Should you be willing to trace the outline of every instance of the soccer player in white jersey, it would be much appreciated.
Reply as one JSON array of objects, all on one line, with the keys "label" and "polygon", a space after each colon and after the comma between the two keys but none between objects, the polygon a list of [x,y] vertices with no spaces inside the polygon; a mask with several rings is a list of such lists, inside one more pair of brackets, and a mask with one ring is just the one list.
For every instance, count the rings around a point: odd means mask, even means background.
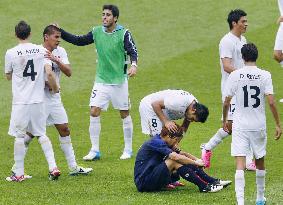
[{"label": "soccer player in white jersey", "polygon": [[183,90],[172,90],[168,89],[151,94],[143,98],[140,103],[139,109],[141,120],[142,132],[149,135],[153,136],[160,133],[163,125],[169,130],[176,131],[177,128],[175,123],[172,120],[184,119],[182,125],[185,132],[187,131],[190,122],[205,122],[209,114],[208,108],[204,105],[200,104],[194,96],[188,92]]},{"label": "soccer player in white jersey", "polygon": [[[221,82],[222,103],[225,99],[223,94],[225,85],[227,82],[228,77],[230,73],[244,66],[244,62],[241,55],[241,50],[242,46],[246,43],[246,39],[243,35],[246,31],[248,25],[247,20],[247,14],[243,10],[237,9],[231,11],[228,15],[227,21],[230,28],[230,32],[225,35],[221,40],[219,46],[219,50],[221,70],[222,77]],[[235,109],[235,101],[232,99],[229,111],[228,119],[229,121],[229,128],[227,132],[220,128],[210,140],[205,144],[201,145],[202,151],[202,158],[207,168],[211,167],[210,166],[210,160],[212,155],[212,151],[216,146],[222,142],[222,140],[231,134],[232,131],[233,113]],[[253,161],[252,151],[247,159],[247,170],[255,171],[255,165]]]},{"label": "soccer player in white jersey", "polygon": [[[85,168],[81,166],[78,166],[76,160],[72,144],[71,142],[70,131],[68,124],[68,118],[65,110],[61,100],[60,92],[53,94],[50,90],[49,86],[45,86],[45,103],[46,113],[47,125],[54,125],[59,133],[59,139],[61,148],[64,153],[67,160],[68,166],[70,170],[70,175],[87,174],[93,170],[92,168]],[[47,49],[48,53],[46,57],[52,61],[52,69],[55,75],[57,84],[60,85],[60,77],[62,72],[69,77],[71,76],[71,67],[68,58],[67,54],[64,48],[59,46],[61,34],[60,29],[53,25],[48,25],[43,32],[43,36],[44,40],[43,47]],[[27,136],[26,138],[27,146],[32,139],[32,136]]]},{"label": "soccer player in white jersey", "polygon": [[[280,13],[280,17],[279,17],[277,22],[280,24],[277,32],[275,41],[274,50],[274,58],[277,62],[281,64],[282,68],[283,66],[283,32],[283,0],[278,0],[278,5]],[[283,102],[283,99],[280,99],[280,102]]]},{"label": "soccer player in white jersey", "polygon": [[266,143],[267,139],[266,130],[265,99],[266,98],[275,121],[276,125],[276,132],[275,139],[278,140],[282,133],[279,116],[275,105],[275,101],[273,97],[273,88],[271,74],[267,71],[260,69],[256,66],[256,62],[258,55],[258,50],[254,44],[250,43],[243,46],[241,52],[246,65],[243,68],[231,73],[227,81],[225,93],[224,92],[225,100],[223,107],[223,129],[227,131],[228,121],[228,115],[230,103],[233,95],[236,101],[236,107],[233,119],[233,128],[231,148],[231,155],[235,157],[236,161],[235,188],[238,205],[244,205],[244,192],[245,182],[244,173],[246,156],[249,151],[251,146],[255,157],[256,167],[257,200],[256,205],[262,205],[266,204],[266,200],[264,196],[265,184],[265,174],[264,157],[266,154]]},{"label": "soccer player in white jersey", "polygon": [[30,43],[29,41],[31,30],[30,26],[25,21],[20,21],[15,28],[15,35],[19,41],[18,45],[8,50],[7,50],[5,58],[5,71],[7,79],[12,81],[12,92],[13,96],[12,105],[12,109],[9,132],[10,135],[15,137],[14,148],[14,159],[15,163],[12,169],[13,174],[5,179],[8,181],[12,181],[19,182],[25,180],[24,171],[24,158],[26,153],[25,146],[25,138],[27,130],[35,136],[37,136],[49,165],[49,178],[53,180],[58,178],[60,176],[60,172],[57,168],[51,143],[49,139],[46,135],[46,130],[44,99],[45,74],[46,75],[51,91],[55,93],[59,91],[54,75],[52,72],[51,61],[45,58],[46,50],[40,46]]}]

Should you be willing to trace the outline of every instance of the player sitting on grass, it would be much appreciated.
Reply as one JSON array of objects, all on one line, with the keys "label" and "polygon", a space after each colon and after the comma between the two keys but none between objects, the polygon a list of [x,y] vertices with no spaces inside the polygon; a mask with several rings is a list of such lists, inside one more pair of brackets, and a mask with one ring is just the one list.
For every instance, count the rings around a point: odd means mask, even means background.
[{"label": "player sitting on grass", "polygon": [[216,192],[231,184],[231,181],[224,181],[211,177],[204,172],[202,168],[204,164],[202,160],[188,153],[176,149],[183,136],[183,130],[179,125],[175,124],[177,128],[176,132],[169,131],[164,125],[160,135],[156,135],[142,145],[137,154],[134,171],[134,180],[138,191],[143,192],[159,191],[173,181],[175,181],[176,176],[180,176],[186,180],[193,183],[198,186],[200,192]]}]

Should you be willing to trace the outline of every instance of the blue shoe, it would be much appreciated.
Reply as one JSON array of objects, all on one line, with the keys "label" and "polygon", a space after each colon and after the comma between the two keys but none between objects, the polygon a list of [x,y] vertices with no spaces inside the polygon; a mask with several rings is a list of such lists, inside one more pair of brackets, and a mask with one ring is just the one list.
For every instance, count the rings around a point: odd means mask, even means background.
[{"label": "blue shoe", "polygon": [[256,205],[266,205],[266,198],[264,196],[264,199],[259,201],[256,201]]},{"label": "blue shoe", "polygon": [[83,157],[83,160],[87,161],[98,160],[100,159],[101,155],[99,151],[91,151],[88,153],[89,154]]}]

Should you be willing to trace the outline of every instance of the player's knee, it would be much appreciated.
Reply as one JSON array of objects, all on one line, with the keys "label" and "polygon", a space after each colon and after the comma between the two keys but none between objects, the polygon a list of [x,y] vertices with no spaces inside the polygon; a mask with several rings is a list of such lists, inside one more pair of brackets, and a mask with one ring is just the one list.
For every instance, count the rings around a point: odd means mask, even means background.
[{"label": "player's knee", "polygon": [[63,126],[65,127],[60,128],[59,132],[61,137],[65,137],[70,135],[70,130],[68,126]]},{"label": "player's knee", "polygon": [[280,63],[283,59],[282,58],[283,54],[282,56],[282,51],[278,52],[280,51],[274,51],[273,56],[273,57],[276,61]]},{"label": "player's knee", "polygon": [[129,110],[120,110],[120,115],[122,119],[124,119],[129,116]]},{"label": "player's knee", "polygon": [[100,116],[101,108],[95,107],[91,107],[90,111],[90,115],[93,117],[97,117]]}]

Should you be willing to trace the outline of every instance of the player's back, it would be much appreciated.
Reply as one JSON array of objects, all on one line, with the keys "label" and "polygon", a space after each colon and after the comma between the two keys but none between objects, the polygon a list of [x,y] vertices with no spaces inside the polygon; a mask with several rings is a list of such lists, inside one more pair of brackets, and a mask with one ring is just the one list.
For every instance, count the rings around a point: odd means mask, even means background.
[{"label": "player's back", "polygon": [[13,100],[13,104],[27,104],[38,103],[43,102],[44,90],[45,82],[44,69],[44,65],[47,63],[51,65],[50,61],[44,58],[45,50],[38,45],[30,43],[22,43],[7,51],[5,59],[5,72],[7,73],[12,72],[12,84]]},{"label": "player's back", "polygon": [[255,66],[245,66],[244,68],[234,71],[229,79],[232,81],[232,90],[235,94],[236,98],[236,109],[233,118],[233,129],[238,130],[248,130],[253,131],[266,129],[265,103],[265,95],[273,94],[273,89],[271,77],[271,74],[267,71],[260,69]]}]

